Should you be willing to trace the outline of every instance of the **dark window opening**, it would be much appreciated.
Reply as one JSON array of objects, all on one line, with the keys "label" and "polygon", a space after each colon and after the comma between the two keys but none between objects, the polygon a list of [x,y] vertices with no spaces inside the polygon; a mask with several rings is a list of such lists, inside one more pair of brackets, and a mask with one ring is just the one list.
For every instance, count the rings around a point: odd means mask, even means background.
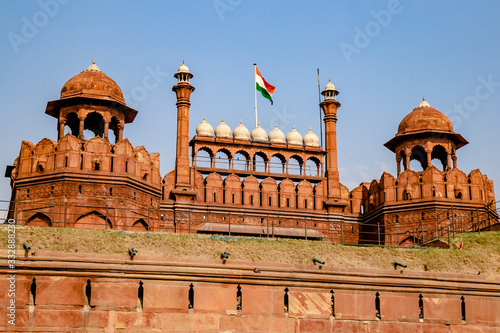
[{"label": "dark window opening", "polygon": [[65,156],[65,167],[68,167],[68,156]]},{"label": "dark window opening", "polygon": [[80,159],[80,170],[83,170],[83,154],[81,154]]},{"label": "dark window opening", "polygon": [[288,313],[289,311],[289,297],[288,292],[289,290],[290,289],[286,288],[283,290],[285,291],[284,298],[284,313]]},{"label": "dark window opening", "polygon": [[469,196],[470,200],[474,199],[472,197],[472,191],[471,186],[467,187],[469,188]]},{"label": "dark window opening", "polygon": [[80,195],[82,192],[82,185],[79,185],[78,190]]},{"label": "dark window opening", "polygon": [[334,318],[335,316],[335,304],[334,291],[332,290],[330,291],[331,295],[331,313]]},{"label": "dark window opening", "polygon": [[91,307],[91,282],[88,278],[86,285],[85,291],[86,301],[86,305],[90,307]]},{"label": "dark window opening", "polygon": [[236,309],[239,311],[243,310],[242,309],[242,296],[241,287],[239,284],[237,287],[237,291],[236,298],[237,304]]},{"label": "dark window opening", "polygon": [[189,287],[190,287],[188,295],[188,300],[189,302],[188,309],[193,309],[194,307],[194,285],[191,283]]},{"label": "dark window opening", "polygon": [[304,202],[304,208],[308,209],[306,208],[308,208],[307,202],[307,199],[305,199]]},{"label": "dark window opening", "polygon": [[139,282],[138,293],[138,305],[139,309],[143,309],[144,291],[143,285],[142,281]]},{"label": "dark window opening", "polygon": [[128,161],[125,161],[125,172],[128,172]]},{"label": "dark window opening", "polygon": [[114,170],[114,156],[111,156],[110,167],[110,172],[113,172]]},{"label": "dark window opening", "polygon": [[44,170],[43,166],[40,164],[38,164],[37,167],[37,171],[39,172],[43,172]]},{"label": "dark window opening", "polygon": [[290,207],[290,202],[288,197],[286,200],[286,203],[287,207]]},{"label": "dark window opening", "polygon": [[214,191],[213,196],[213,201],[215,204],[216,200],[216,194]]},{"label": "dark window opening", "polygon": [[424,318],[424,308],[423,297],[421,293],[419,296],[419,318],[422,319]]},{"label": "dark window opening", "polygon": [[272,206],[272,197],[267,198],[270,200],[268,200],[269,202],[269,206]]},{"label": "dark window opening", "polygon": [[378,292],[374,295],[376,296],[375,301],[376,318],[381,319],[380,302],[380,294]]},{"label": "dark window opening", "polygon": [[30,288],[30,292],[29,301],[30,305],[33,305],[33,307],[36,303],[36,287],[37,289],[36,282],[36,278],[33,277],[32,282]]},{"label": "dark window opening", "polygon": [[235,201],[235,195],[233,192],[232,197],[232,202],[234,205]]},{"label": "dark window opening", "polygon": [[101,170],[100,169],[100,163],[99,162],[95,162],[94,166],[94,170],[97,171]]},{"label": "dark window opening", "polygon": [[251,195],[250,198],[250,204],[253,205],[253,195]]},{"label": "dark window opening", "polygon": [[466,310],[465,299],[463,295],[461,298],[461,316],[463,321],[467,320],[466,319]]}]

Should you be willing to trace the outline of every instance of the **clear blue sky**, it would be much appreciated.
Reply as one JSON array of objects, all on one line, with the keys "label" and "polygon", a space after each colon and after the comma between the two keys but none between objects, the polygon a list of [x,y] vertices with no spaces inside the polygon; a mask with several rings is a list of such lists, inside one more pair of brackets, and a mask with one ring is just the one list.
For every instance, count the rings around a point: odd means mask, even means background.
[{"label": "clear blue sky", "polygon": [[[500,1],[328,1],[324,0],[296,1],[207,0],[203,1],[106,1],[42,0],[38,1],[0,1],[0,50],[3,70],[0,83],[1,143],[0,165],[2,170],[17,157],[22,139],[35,143],[45,137],[56,139],[56,119],[44,114],[47,101],[59,98],[60,89],[68,79],[86,69],[94,57],[98,66],[121,86],[128,104],[139,111],[134,123],[126,126],[124,134],[135,146],[144,145],[149,152],[160,152],[162,176],[173,168],[175,149],[175,97],[170,88],[176,83],[172,76],[184,59],[194,76],[190,126],[191,136],[204,115],[214,128],[222,118],[234,129],[241,119],[249,129],[253,129],[253,62],[257,63],[262,74],[276,89],[273,107],[264,98],[259,98],[259,118],[262,126],[269,131],[276,121],[285,134],[294,126],[304,135],[310,126],[319,134],[317,82],[316,68],[320,68],[322,89],[330,77],[340,92],[338,99],[342,104],[338,117],[338,144],[341,181],[351,189],[360,183],[380,177],[384,170],[394,174],[396,169],[395,156],[382,145],[393,137],[402,118],[421,102],[423,94],[431,105],[450,116],[456,129],[471,143],[458,151],[458,166],[467,173],[478,168],[500,187],[500,156],[498,152],[500,115],[500,24],[498,19]],[[158,86],[144,93],[143,80],[151,70],[158,71]],[[0,199],[10,199],[9,179],[0,180]]]}]

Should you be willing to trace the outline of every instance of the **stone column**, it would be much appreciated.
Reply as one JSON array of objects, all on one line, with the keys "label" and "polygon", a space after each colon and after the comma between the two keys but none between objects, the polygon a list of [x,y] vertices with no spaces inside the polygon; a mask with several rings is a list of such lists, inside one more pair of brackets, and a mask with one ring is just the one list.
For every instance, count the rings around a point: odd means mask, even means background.
[{"label": "stone column", "polygon": [[104,140],[109,141],[108,137],[109,125],[109,121],[105,121],[104,124],[104,132],[103,134]]},{"label": "stone column", "polygon": [[79,118],[79,133],[78,137],[80,140],[84,140],[84,133],[83,135],[84,129],[84,123],[85,119],[83,118]]},{"label": "stone column", "polygon": [[401,158],[397,158],[396,160],[397,164],[397,176],[398,174],[398,177],[401,172]]},{"label": "stone column", "polygon": [[432,164],[432,151],[426,150],[427,164],[426,168],[427,166],[427,168],[431,166]]},{"label": "stone column", "polygon": [[66,119],[62,119],[59,121],[58,136],[58,140],[61,140],[64,136],[64,128],[66,123]]}]

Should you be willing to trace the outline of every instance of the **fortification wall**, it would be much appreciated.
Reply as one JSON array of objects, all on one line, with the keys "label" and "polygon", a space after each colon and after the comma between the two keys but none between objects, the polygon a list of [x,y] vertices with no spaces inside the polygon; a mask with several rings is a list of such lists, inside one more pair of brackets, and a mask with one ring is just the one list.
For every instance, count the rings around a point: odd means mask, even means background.
[{"label": "fortification wall", "polygon": [[39,253],[35,256],[18,258],[16,265],[16,326],[9,325],[7,313],[9,283],[6,253],[2,253],[0,271],[0,331],[25,332],[302,332],[499,332],[500,320],[500,277],[385,270],[370,271],[314,265],[267,264],[235,261],[136,257],[132,259],[122,256]]}]

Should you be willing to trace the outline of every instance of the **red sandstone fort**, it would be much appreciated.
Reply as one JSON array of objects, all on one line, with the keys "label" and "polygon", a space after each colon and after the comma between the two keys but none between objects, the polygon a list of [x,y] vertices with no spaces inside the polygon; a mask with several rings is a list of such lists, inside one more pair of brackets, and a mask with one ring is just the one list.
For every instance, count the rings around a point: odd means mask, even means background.
[{"label": "red sandstone fort", "polygon": [[[233,130],[223,121],[214,128],[204,119],[190,136],[190,96],[195,90],[189,68],[183,63],[174,76],[178,81],[172,88],[177,98],[177,131],[175,169],[164,175],[160,174],[160,156],[142,146],[134,147],[124,135],[125,125],[133,122],[139,112],[127,106],[120,87],[94,64],[65,83],[61,90],[60,99],[48,102],[45,113],[57,119],[57,141],[46,138],[36,144],[23,140],[19,155],[5,173],[11,180],[12,194],[8,217],[27,226],[78,228],[154,232],[197,233],[263,237],[284,237],[348,243],[406,246],[439,245],[439,238],[450,234],[498,228],[498,217],[492,181],[477,169],[467,174],[458,168],[458,150],[469,142],[453,129],[451,120],[424,100],[403,118],[394,137],[384,144],[394,153],[398,174],[383,173],[381,177],[349,189],[340,183],[337,156],[337,121],[342,119],[336,88],[330,81],[321,92],[325,139],[325,147],[311,130],[303,135],[293,128],[286,136],[277,126],[268,133],[259,126],[250,131],[241,123]],[[109,332],[390,332],[466,332],[473,331],[496,332],[500,323],[500,278],[423,272],[369,271],[322,266],[262,264],[257,275],[254,263],[196,260],[139,258],[132,262],[124,256],[73,255],[69,254],[45,254],[20,260],[18,278],[18,327],[9,327],[2,312],[0,327],[8,331]],[[421,170],[410,170],[411,160],[420,162]],[[0,287],[8,288],[3,278]]]}]

